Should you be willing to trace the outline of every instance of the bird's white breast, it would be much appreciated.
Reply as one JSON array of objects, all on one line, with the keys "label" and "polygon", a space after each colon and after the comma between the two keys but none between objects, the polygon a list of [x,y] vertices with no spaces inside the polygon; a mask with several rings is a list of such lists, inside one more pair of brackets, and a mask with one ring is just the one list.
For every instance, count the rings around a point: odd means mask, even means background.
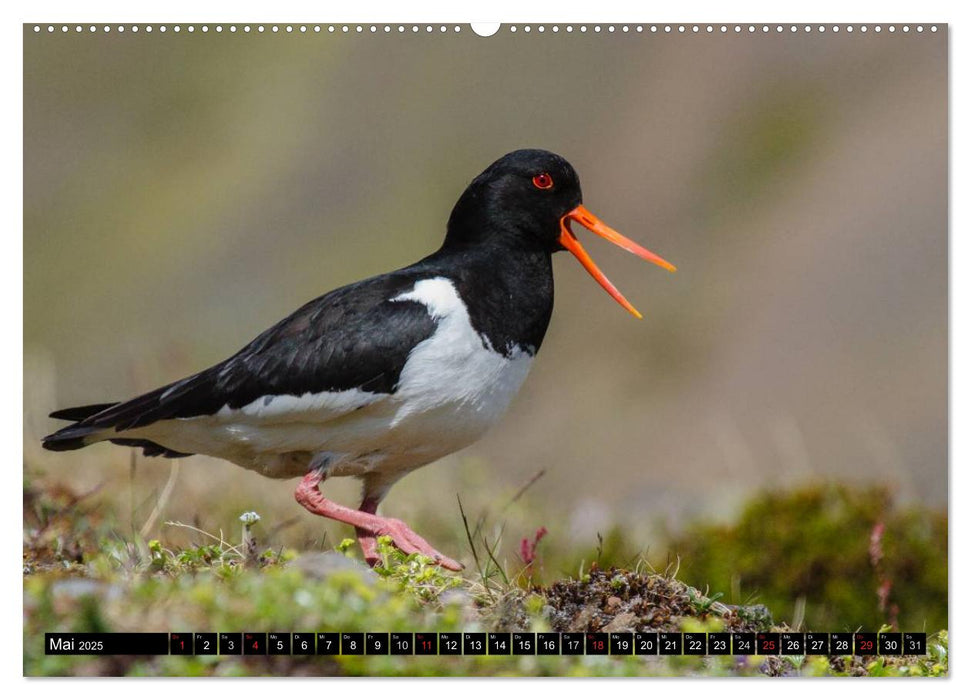
[{"label": "bird's white breast", "polygon": [[391,427],[409,422],[418,423],[425,429],[454,431],[474,440],[499,419],[521,386],[531,366],[532,355],[523,348],[514,347],[508,357],[492,348],[487,339],[473,328],[466,306],[449,280],[440,277],[419,281],[411,292],[396,297],[394,301],[414,301],[425,305],[437,324],[436,331],[411,351],[400,376],[396,397],[400,404]]}]

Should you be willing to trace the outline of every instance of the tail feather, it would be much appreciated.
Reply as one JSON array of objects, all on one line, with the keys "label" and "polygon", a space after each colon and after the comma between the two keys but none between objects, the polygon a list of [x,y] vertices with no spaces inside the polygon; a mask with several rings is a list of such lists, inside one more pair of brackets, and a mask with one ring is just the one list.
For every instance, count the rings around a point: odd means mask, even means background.
[{"label": "tail feather", "polygon": [[100,431],[101,429],[76,423],[61,429],[54,433],[43,438],[42,444],[45,449],[56,451],[63,451],[79,449],[93,443],[98,440],[88,439],[91,435]]},{"label": "tail feather", "polygon": [[[124,405],[118,402],[113,402],[68,408],[50,413],[51,418],[74,421],[74,424],[65,427],[43,438],[42,447],[52,451],[64,451],[75,450],[105,439],[119,445],[142,448],[145,456],[158,456],[173,458],[189,456],[189,454],[175,451],[146,439],[126,438],[112,438],[104,434],[114,427],[118,431],[126,428],[119,426],[112,426],[113,419],[118,420],[111,410]],[[138,397],[144,401],[147,397]]]},{"label": "tail feather", "polygon": [[118,402],[109,402],[111,403],[95,404],[75,407],[59,410],[48,415],[52,418],[80,422],[96,414],[118,405]]},{"label": "tail feather", "polygon": [[57,451],[74,450],[104,440],[117,444],[142,448],[146,456],[182,457],[187,455],[129,432],[162,420],[198,415],[199,411],[214,410],[224,403],[210,397],[212,387],[219,375],[220,364],[207,370],[133,398],[127,401],[88,405],[59,410],[51,414],[52,418],[74,421],[74,423],[44,438],[43,445],[46,449]]}]

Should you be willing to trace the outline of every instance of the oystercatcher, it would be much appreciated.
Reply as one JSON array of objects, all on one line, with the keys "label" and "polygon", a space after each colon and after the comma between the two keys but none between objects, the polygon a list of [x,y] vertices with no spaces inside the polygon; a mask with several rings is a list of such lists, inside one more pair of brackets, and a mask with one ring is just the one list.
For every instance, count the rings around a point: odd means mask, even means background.
[{"label": "oystercatcher", "polygon": [[[611,296],[638,319],[641,315],[604,276],[570,230],[573,221],[644,259],[673,271],[673,265],[609,228],[582,205],[579,178],[566,159],[544,150],[517,150],[497,160],[470,183],[453,208],[441,248],[413,265],[339,288],[308,303],[254,339],[235,355],[207,370],[129,400],[64,409],[50,416],[75,422],[42,439],[44,448],[57,451],[77,449],[101,441],[140,448],[149,456],[179,457],[197,453],[219,457],[272,478],[303,477],[294,496],[308,511],[354,526],[366,560],[373,565],[377,559],[375,537],[386,534],[406,553],[420,552],[446,568],[459,570],[461,565],[437,551],[401,521],[375,514],[390,487],[405,474],[471,444],[499,420],[523,382],[547,330],[553,307],[552,253],[568,249]],[[324,499],[318,488],[324,478],[353,475],[363,480],[363,501],[357,510]]]}]

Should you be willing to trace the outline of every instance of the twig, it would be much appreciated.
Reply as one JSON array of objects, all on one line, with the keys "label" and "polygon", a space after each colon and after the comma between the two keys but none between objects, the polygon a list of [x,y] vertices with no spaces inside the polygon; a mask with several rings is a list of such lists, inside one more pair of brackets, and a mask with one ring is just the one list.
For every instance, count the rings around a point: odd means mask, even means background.
[{"label": "twig", "polygon": [[293,517],[276,525],[273,529],[268,531],[266,537],[268,541],[281,531],[299,522],[301,518],[299,517]]},{"label": "twig", "polygon": [[137,450],[133,447],[130,452],[129,477],[130,512],[130,527],[133,534],[135,530],[135,487],[134,489],[137,457]]},{"label": "twig", "polygon": [[155,506],[148,519],[139,532],[140,537],[145,538],[154,526],[156,521],[170,497],[177,479],[180,468],[180,460],[174,460],[171,468],[169,477]]},{"label": "twig", "polygon": [[514,495],[503,507],[500,512],[500,515],[506,511],[510,506],[522,497],[529,488],[545,475],[545,468],[542,468],[534,474]]},{"label": "twig", "polygon": [[[499,511],[500,517],[514,503],[521,498],[528,489],[545,474],[545,468],[540,470],[535,474],[525,483]],[[481,531],[485,524],[489,514],[488,507],[482,511],[482,512],[477,520],[476,525],[473,531],[473,537],[480,536]]]}]

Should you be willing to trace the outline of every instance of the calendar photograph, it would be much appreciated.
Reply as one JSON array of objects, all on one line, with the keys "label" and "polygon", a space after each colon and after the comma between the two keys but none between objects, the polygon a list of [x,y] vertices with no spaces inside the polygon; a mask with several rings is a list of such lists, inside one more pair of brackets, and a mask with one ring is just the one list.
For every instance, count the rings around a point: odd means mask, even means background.
[{"label": "calendar photograph", "polygon": [[948,23],[785,24],[519,23],[27,23],[23,29],[23,676],[402,677],[949,677]]}]

